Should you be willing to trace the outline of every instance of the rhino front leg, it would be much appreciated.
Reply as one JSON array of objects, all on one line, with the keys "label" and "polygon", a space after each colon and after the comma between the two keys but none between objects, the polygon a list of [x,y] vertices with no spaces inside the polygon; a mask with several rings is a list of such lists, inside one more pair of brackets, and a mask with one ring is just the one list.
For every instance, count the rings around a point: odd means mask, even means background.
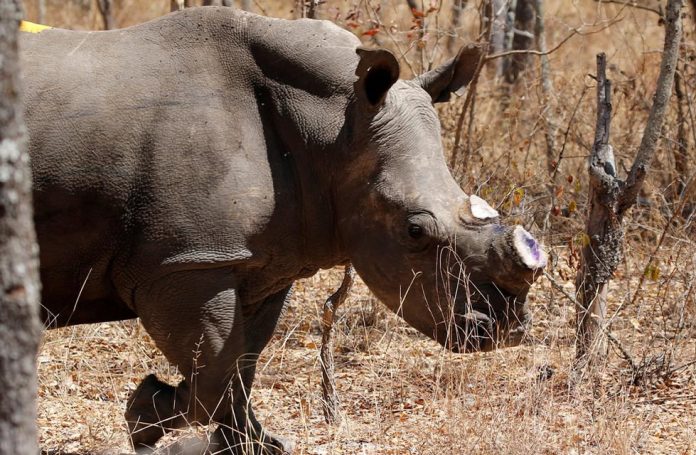
[{"label": "rhino front leg", "polygon": [[291,293],[292,285],[280,292],[269,297],[251,314],[245,314],[246,328],[247,354],[238,360],[237,377],[235,383],[240,386],[233,388],[233,397],[232,412],[229,417],[229,421],[219,426],[212,439],[213,441],[234,448],[231,453],[248,454],[291,454],[293,449],[293,444],[284,438],[266,432],[256,418],[250,400],[250,393],[255,375],[258,356],[271,339],[279,317],[288,300]]},{"label": "rhino front leg", "polygon": [[273,454],[286,452],[284,442],[265,433],[255,418],[248,399],[258,355],[269,340],[283,307],[289,288],[282,291],[253,306],[241,306],[230,272],[225,270],[198,270],[174,273],[146,287],[136,289],[136,309],[145,328],[168,360],[179,368],[185,379],[175,388],[161,382],[152,376],[146,378],[130,400],[126,415],[134,447],[138,452],[151,448],[164,433],[187,424],[196,423],[207,424],[213,422],[221,424],[213,436],[207,451],[217,453],[244,453]]}]

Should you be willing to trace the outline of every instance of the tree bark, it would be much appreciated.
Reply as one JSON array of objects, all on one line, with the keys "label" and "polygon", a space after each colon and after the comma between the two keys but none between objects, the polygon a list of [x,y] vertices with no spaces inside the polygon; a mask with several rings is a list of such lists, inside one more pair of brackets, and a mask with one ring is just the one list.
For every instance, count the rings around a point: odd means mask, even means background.
[{"label": "tree bark", "polygon": [[535,36],[537,43],[537,49],[541,53],[540,60],[542,84],[542,89],[544,100],[544,117],[546,125],[545,135],[546,143],[547,171],[552,181],[556,175],[554,162],[556,161],[555,152],[556,135],[558,127],[554,112],[553,87],[549,58],[546,54],[547,50],[544,21],[544,4],[543,0],[534,0],[534,4],[536,16],[535,29]]},{"label": "tree bark", "polygon": [[575,284],[580,308],[576,308],[576,321],[577,333],[576,358],[584,360],[591,351],[603,357],[607,346],[604,337],[600,336],[600,330],[606,315],[606,300],[608,283],[621,259],[621,250],[623,235],[621,223],[614,209],[620,193],[621,183],[617,177],[613,150],[609,142],[612,107],[611,102],[611,81],[606,79],[606,55],[602,53],[597,56],[597,119],[594,142],[589,165],[589,212],[586,222],[586,233],[582,239],[582,264],[578,271]]},{"label": "tree bark", "polygon": [[307,16],[305,17],[312,19],[316,19],[317,11],[319,4],[319,0],[308,0],[307,5],[307,12],[306,10]]},{"label": "tree bark", "polygon": [[320,350],[320,361],[322,372],[322,385],[323,407],[324,416],[327,423],[340,423],[340,402],[335,387],[335,380],[333,350],[332,330],[336,312],[339,306],[342,305],[350,291],[354,282],[355,274],[353,265],[349,264],[345,267],[343,280],[338,290],[330,297],[325,301],[323,309],[322,326],[322,342]]},{"label": "tree bark", "polygon": [[[535,10],[531,0],[512,0],[508,14],[507,29],[507,34],[505,46],[505,50],[530,50],[534,41]],[[502,74],[505,81],[509,84],[514,84],[526,67],[530,56],[523,54],[516,54],[505,57],[502,66]]]},{"label": "tree bark", "polygon": [[104,30],[111,30],[116,28],[114,19],[113,14],[113,4],[112,0],[98,0],[97,3],[103,22]]},{"label": "tree bark", "polygon": [[176,11],[193,6],[193,4],[192,0],[170,0],[170,11]]},{"label": "tree bark", "polygon": [[[686,187],[686,183],[689,177],[688,173],[690,168],[689,164],[687,124],[685,109],[685,97],[682,78],[679,72],[675,72],[674,89],[677,100],[677,119],[678,127],[676,145],[674,149],[675,171],[675,184],[672,199],[675,202],[681,198]],[[686,65],[682,66],[685,70]]]},{"label": "tree bark", "polygon": [[627,210],[633,206],[653,158],[662,125],[667,104],[671,95],[681,35],[681,23],[680,16],[683,0],[669,0],[665,17],[666,26],[664,50],[654,100],[641,143],[626,181],[618,179],[612,147],[609,143],[611,114],[611,82],[605,78],[606,56],[602,54],[597,55],[597,121],[594,144],[589,162],[590,189],[589,194],[589,212],[586,223],[586,232],[583,236],[582,263],[577,273],[575,285],[579,306],[576,310],[576,358],[578,366],[583,366],[606,354],[606,338],[604,334],[604,321],[606,314],[606,299],[609,282],[622,258],[622,243],[623,239],[622,220]]},{"label": "tree bark", "polygon": [[25,132],[22,116],[17,36],[19,21],[22,17],[19,5],[15,0],[0,0],[0,101],[0,455],[36,455],[38,451],[38,441],[36,424],[36,403],[37,385],[35,360],[41,332],[38,316],[40,289],[38,274],[38,254],[33,224],[31,201],[31,177],[26,146]]},{"label": "tree bark", "polygon": [[224,6],[231,7],[235,6],[233,0],[204,0],[202,5],[205,6]]},{"label": "tree bark", "polygon": [[38,23],[43,24],[45,20],[46,2],[46,0],[38,0]]}]

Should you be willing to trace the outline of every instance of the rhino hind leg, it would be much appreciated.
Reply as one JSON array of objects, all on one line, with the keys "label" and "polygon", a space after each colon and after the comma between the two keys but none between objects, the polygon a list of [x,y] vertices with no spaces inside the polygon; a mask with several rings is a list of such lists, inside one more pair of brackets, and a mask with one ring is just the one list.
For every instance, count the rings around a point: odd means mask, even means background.
[{"label": "rhino hind leg", "polygon": [[136,308],[145,328],[168,360],[177,367],[185,378],[176,388],[160,381],[153,375],[147,377],[129,399],[126,415],[133,445],[138,453],[148,453],[166,432],[192,423],[218,423],[219,427],[208,440],[191,443],[163,452],[159,449],[153,453],[199,454],[203,453],[276,455],[290,453],[291,447],[283,440],[266,433],[254,415],[249,398],[258,356],[270,339],[290,290],[290,287],[252,306],[243,307],[238,300],[236,290],[229,288],[230,278],[229,272],[222,270],[197,270],[186,272],[177,272],[136,291]]}]

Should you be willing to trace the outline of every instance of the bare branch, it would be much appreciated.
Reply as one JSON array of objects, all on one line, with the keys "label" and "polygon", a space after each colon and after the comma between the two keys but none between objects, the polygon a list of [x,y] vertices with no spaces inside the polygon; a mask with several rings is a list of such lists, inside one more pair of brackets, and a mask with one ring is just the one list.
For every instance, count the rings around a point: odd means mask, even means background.
[{"label": "bare branch", "polygon": [[594,0],[595,2],[602,3],[609,3],[618,4],[646,11],[652,12],[660,16],[663,16],[663,11],[659,1],[653,0]]},{"label": "bare branch", "polygon": [[541,56],[550,55],[558,50],[570,39],[577,35],[582,36],[586,36],[602,32],[622,20],[619,16],[621,10],[617,15],[601,28],[592,31],[584,32],[577,28],[572,29],[571,33],[564,38],[555,46],[549,50],[544,51],[538,50],[526,50],[524,49],[508,51],[486,56],[486,62],[511,55],[520,54],[525,54]]},{"label": "bare branch", "polygon": [[682,33],[680,14],[683,4],[683,0],[669,0],[665,17],[666,26],[664,50],[655,94],[653,98],[654,102],[649,114],[648,120],[638,152],[630,171],[620,199],[617,212],[620,216],[635,203],[636,198],[641,188],[652,161],[661,130],[666,109],[672,93],[672,88],[677,62]]},{"label": "bare branch", "polygon": [[338,423],[340,419],[339,409],[340,403],[335,387],[335,382],[333,349],[332,330],[335,317],[335,313],[338,307],[343,304],[353,285],[355,276],[355,271],[352,265],[348,263],[345,267],[343,280],[338,290],[325,301],[323,309],[322,326],[322,344],[320,350],[320,359],[322,374],[322,384],[323,408],[325,419],[328,423]]},{"label": "bare branch", "polygon": [[[489,17],[487,34],[486,39],[486,49],[482,53],[469,85],[466,98],[458,119],[457,127],[455,137],[455,142],[450,161],[450,168],[454,169],[457,157],[459,153],[461,138],[461,134],[464,121],[466,114],[473,102],[479,77],[482,69],[487,60],[486,55],[491,41],[493,30],[493,10],[491,7]],[[468,159],[463,159],[464,166],[467,166]],[[463,172],[466,173],[466,167]],[[473,118],[473,111],[471,114]]]}]

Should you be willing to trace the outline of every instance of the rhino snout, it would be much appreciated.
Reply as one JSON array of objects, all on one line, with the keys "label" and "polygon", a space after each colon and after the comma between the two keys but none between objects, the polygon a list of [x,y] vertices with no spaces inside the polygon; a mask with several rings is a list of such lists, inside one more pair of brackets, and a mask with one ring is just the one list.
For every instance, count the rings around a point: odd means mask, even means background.
[{"label": "rhino snout", "polygon": [[532,271],[536,271],[544,268],[547,263],[547,256],[534,237],[521,226],[513,227],[512,234],[513,251],[516,253],[518,261]]}]

